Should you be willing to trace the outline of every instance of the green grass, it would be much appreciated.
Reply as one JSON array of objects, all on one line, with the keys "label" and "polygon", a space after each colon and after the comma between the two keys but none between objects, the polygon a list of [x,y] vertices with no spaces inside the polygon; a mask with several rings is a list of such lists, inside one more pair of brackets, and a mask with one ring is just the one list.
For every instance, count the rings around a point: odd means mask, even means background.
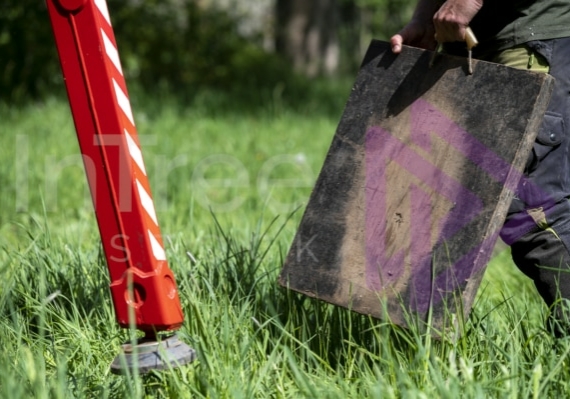
[{"label": "green grass", "polygon": [[[276,279],[302,213],[294,210],[305,204],[327,150],[341,112],[321,111],[315,102],[295,110],[280,105],[278,94],[256,112],[231,112],[231,100],[215,110],[215,94],[194,107],[182,108],[163,99],[134,98],[134,109],[170,265],[175,273],[186,318],[178,335],[198,352],[198,360],[183,368],[145,375],[114,376],[108,367],[130,334],[116,325],[108,288],[109,282],[67,103],[56,99],[20,108],[0,105],[0,249],[0,397],[21,398],[35,397],[294,398],[488,398],[561,398],[570,392],[569,340],[554,340],[542,329],[546,311],[530,282],[514,269],[507,250],[499,247],[486,275],[470,318],[465,321],[466,334],[455,342],[437,340],[278,288]],[[337,98],[345,98],[349,90],[337,89]]]}]

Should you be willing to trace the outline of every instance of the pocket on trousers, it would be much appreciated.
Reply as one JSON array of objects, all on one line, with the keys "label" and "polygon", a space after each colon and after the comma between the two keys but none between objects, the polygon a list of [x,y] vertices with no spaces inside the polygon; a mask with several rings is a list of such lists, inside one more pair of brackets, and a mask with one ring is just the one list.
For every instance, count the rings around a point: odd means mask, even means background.
[{"label": "pocket on trousers", "polygon": [[535,170],[540,162],[551,152],[561,144],[565,136],[565,124],[562,115],[556,113],[547,112],[544,116],[542,124],[534,144],[525,169],[527,173],[529,173]]}]

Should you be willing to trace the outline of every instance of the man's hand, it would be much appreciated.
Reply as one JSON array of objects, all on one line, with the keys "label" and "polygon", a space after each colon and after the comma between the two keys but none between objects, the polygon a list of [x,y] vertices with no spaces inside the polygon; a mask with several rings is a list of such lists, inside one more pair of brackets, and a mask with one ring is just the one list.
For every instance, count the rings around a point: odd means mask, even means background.
[{"label": "man's hand", "polygon": [[465,40],[465,31],[471,21],[483,5],[483,0],[447,0],[439,9],[435,14],[433,18],[433,23],[435,28],[437,42],[452,42]]},{"label": "man's hand", "polygon": [[436,47],[437,43],[434,37],[435,31],[433,21],[433,17],[438,9],[437,0],[419,0],[411,20],[402,30],[392,37],[390,41],[393,53],[400,53],[403,44],[410,45],[432,50]]},{"label": "man's hand", "polygon": [[437,44],[435,37],[435,30],[433,25],[430,20],[429,23],[413,21],[407,24],[404,28],[390,39],[393,54],[394,53],[401,53],[402,44],[411,45],[425,49],[434,50]]},{"label": "man's hand", "polygon": [[400,53],[403,44],[411,45],[425,49],[432,50],[436,49],[437,42],[448,42],[461,41],[465,40],[465,31],[470,22],[483,5],[483,0],[448,0],[438,8],[436,0],[420,0],[417,6],[411,21],[399,32],[390,39],[390,41],[393,53]]}]

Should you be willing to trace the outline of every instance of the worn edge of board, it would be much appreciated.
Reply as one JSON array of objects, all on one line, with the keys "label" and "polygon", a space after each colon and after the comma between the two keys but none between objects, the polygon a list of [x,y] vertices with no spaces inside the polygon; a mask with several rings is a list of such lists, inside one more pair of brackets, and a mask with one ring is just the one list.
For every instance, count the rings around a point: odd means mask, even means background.
[{"label": "worn edge of board", "polygon": [[[516,152],[516,160],[512,163],[519,163],[524,165],[536,139],[554,87],[555,80],[551,75],[543,74],[544,80],[539,93],[537,96],[535,105],[533,108],[533,114],[528,117],[527,129],[523,135],[527,139],[520,142],[519,147]],[[522,174],[522,170],[517,170],[513,168],[508,175],[502,190],[499,201],[508,203],[512,202],[515,190]],[[488,227],[486,235],[483,239],[499,232],[506,217],[506,211],[500,213],[495,207],[495,212]],[[472,291],[470,297],[474,299],[478,290],[487,266],[484,267],[476,277],[476,279],[471,278],[468,283],[464,292]],[[468,317],[472,304],[468,304],[463,315],[464,319]],[[486,265],[491,260],[489,255],[485,261]],[[498,238],[493,241],[493,246],[496,242]]]}]

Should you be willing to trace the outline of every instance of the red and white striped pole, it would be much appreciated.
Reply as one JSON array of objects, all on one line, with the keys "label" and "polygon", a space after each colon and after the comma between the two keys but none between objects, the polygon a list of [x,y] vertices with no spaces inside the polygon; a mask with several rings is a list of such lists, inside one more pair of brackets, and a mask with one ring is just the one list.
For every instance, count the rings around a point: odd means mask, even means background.
[{"label": "red and white striped pole", "polygon": [[[156,341],[156,332],[177,330],[184,320],[174,276],[168,265],[133,116],[109,14],[105,0],[47,0],[47,4],[80,146],[83,157],[111,280],[110,286],[117,320],[122,327],[128,327],[131,321],[148,335],[141,352],[154,352],[148,348],[165,351]],[[177,340],[166,343],[165,347],[187,350],[183,356],[172,355],[172,361],[185,362],[193,360],[195,352]],[[158,357],[157,364],[148,368],[160,368],[170,362]],[[143,372],[144,359],[137,359]]]}]

